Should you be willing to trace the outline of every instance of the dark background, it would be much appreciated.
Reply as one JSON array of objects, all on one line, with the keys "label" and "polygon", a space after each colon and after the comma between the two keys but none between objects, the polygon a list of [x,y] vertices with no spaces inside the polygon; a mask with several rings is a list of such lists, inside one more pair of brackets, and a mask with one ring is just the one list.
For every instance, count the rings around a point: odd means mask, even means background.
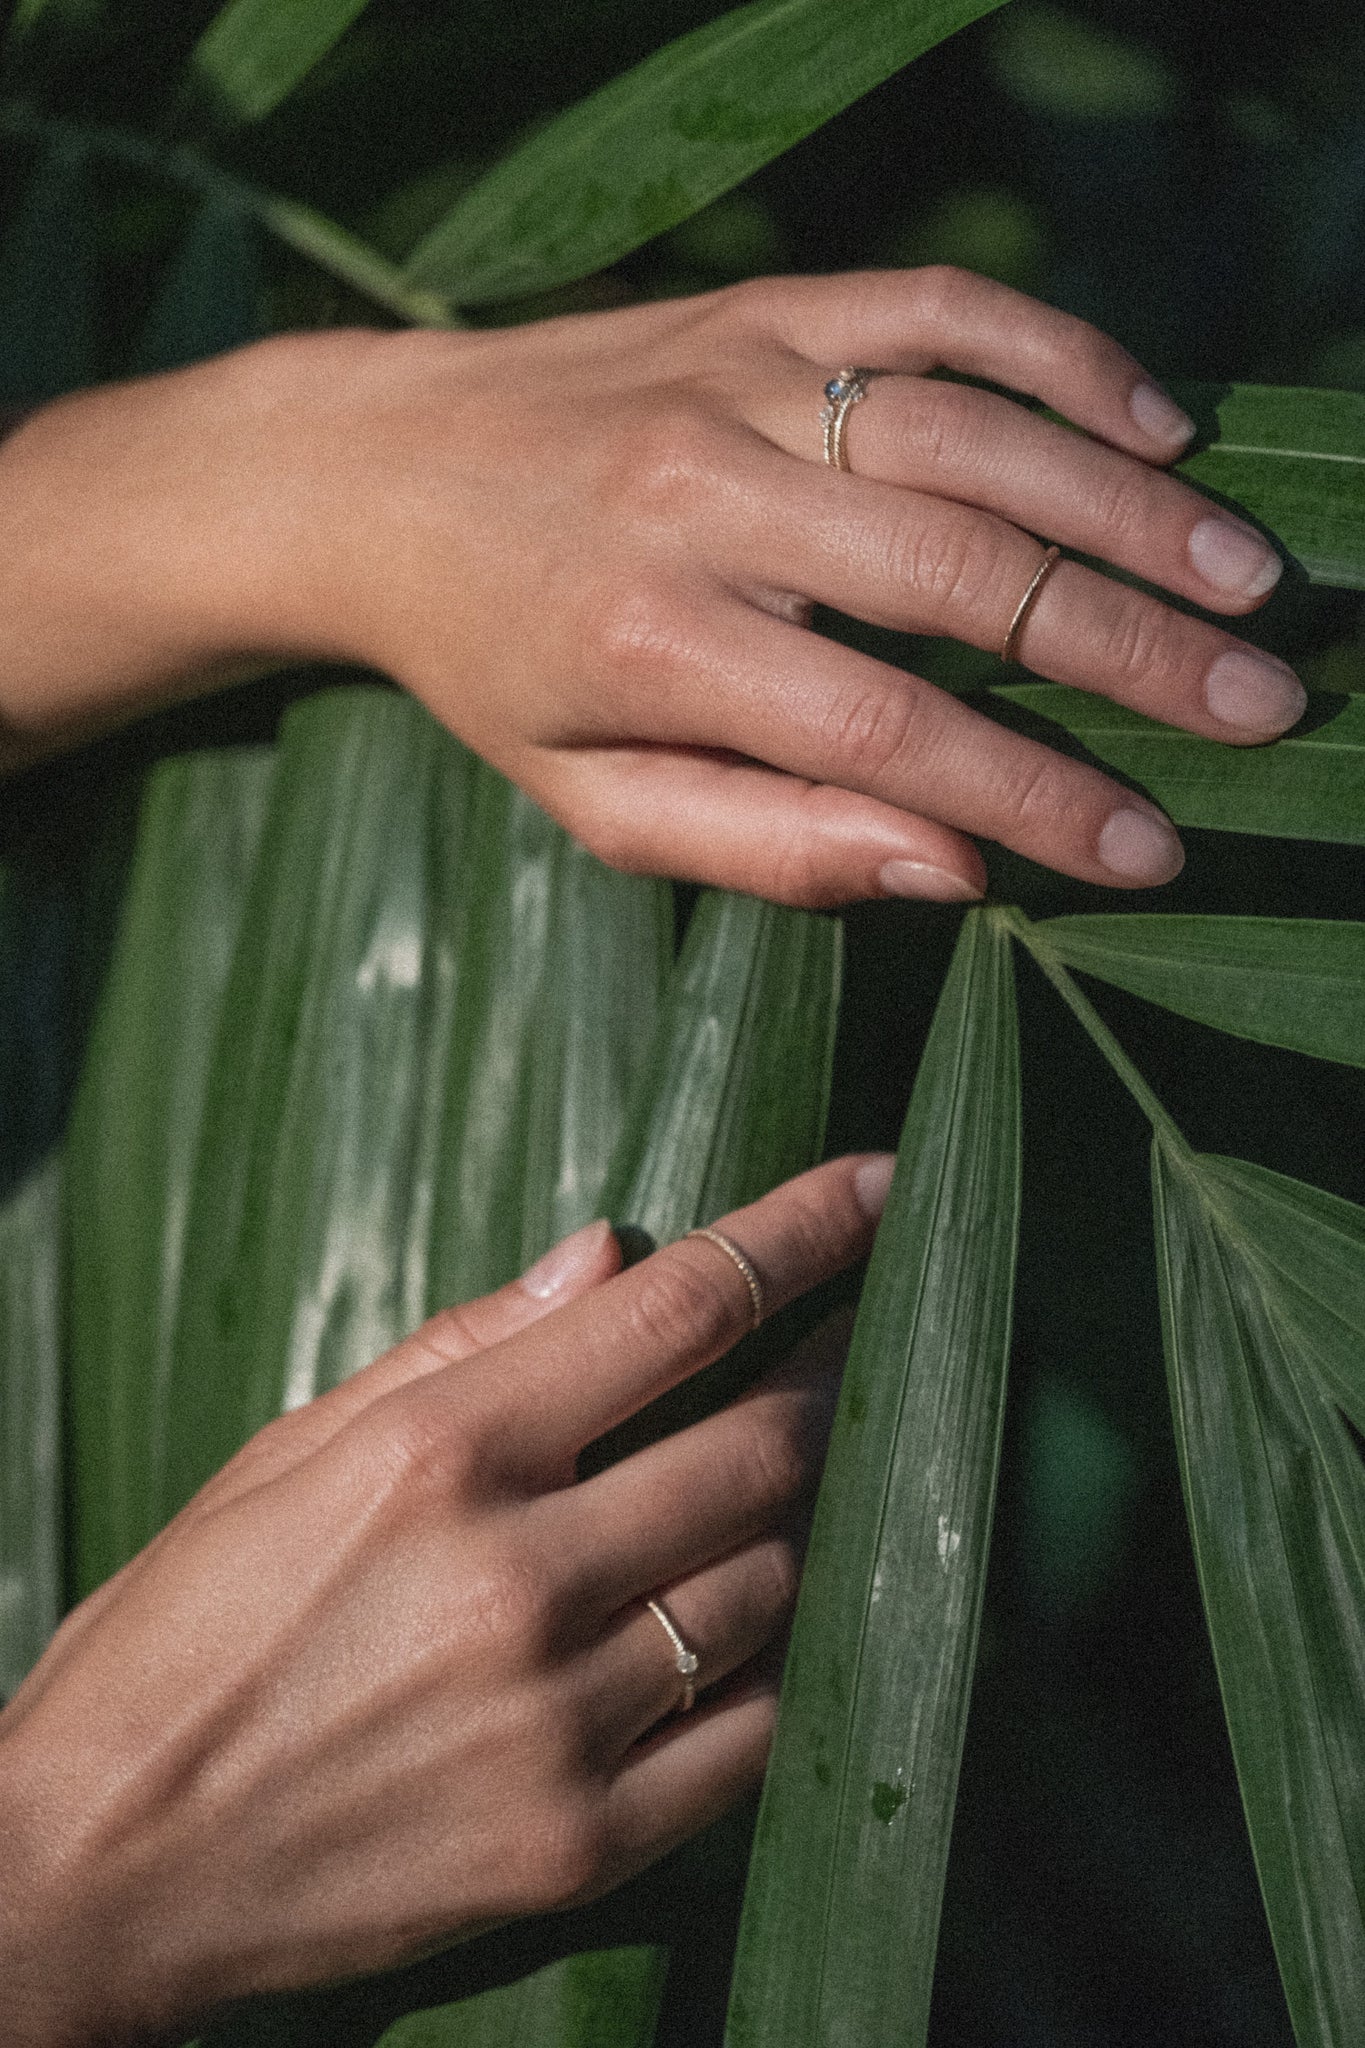
[{"label": "dark background", "polygon": [[[1258,1898],[1192,1572],[1170,1434],[1152,1272],[1145,1126],[1051,994],[1020,964],[1026,1098],[1025,1219],[1013,1395],[996,1544],[945,1913],[933,2036],[938,2048],[1286,2048],[1290,2038]],[[1004,279],[1104,324],[1161,376],[1365,387],[1365,29],[1320,0],[1288,10],[1257,0],[1110,0],[1061,8],[1017,0],[891,81],[731,196],[613,271],[530,306],[490,309],[489,321],[699,289],[755,272],[953,260]],[[460,189],[531,126],[681,31],[724,10],[697,0],[465,0],[463,5],[377,0],[314,76],[257,131],[223,136],[178,87],[184,57],[213,8],[180,0],[53,0],[3,87],[32,111],[198,145],[244,176],[322,207],[399,256]],[[1192,1139],[1365,1199],[1358,1075],[1222,1037],[1101,990],[1103,1011]],[[854,911],[830,1147],[893,1142],[957,919],[887,904]],[[1186,875],[1140,901],[1087,890],[995,856],[995,886],[1031,909],[1168,907],[1358,916],[1365,871],[1359,852],[1191,832]],[[88,260],[97,283],[82,375],[115,375],[136,359],[157,292],[191,225],[194,203],[170,181],[111,163],[88,207],[86,253],[63,249],[50,288],[61,295],[63,263]],[[268,725],[280,696],[253,692],[24,783],[7,805],[11,837],[78,803],[98,810],[112,768],[135,752]],[[1363,687],[1365,659],[1359,600],[1294,588],[1292,578],[1254,630],[1322,685]],[[251,247],[250,317],[260,329],[380,318],[285,249]],[[38,149],[0,134],[0,195],[13,235]],[[922,643],[898,654],[958,688],[986,675],[980,656]],[[0,398],[45,395],[17,345],[0,356]],[[719,1998],[723,1957],[677,1963]],[[0,343],[24,324],[0,277]]]}]

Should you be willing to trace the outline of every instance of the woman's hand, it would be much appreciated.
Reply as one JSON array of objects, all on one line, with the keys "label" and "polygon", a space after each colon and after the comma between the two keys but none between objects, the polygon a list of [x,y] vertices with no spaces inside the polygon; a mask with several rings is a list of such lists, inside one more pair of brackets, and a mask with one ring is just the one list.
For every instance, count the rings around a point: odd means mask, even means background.
[{"label": "woman's hand", "polygon": [[[761,1779],[775,1713],[776,1666],[756,1659],[787,1621],[798,1581],[797,1527],[818,1477],[838,1373],[817,1343],[723,1412],[577,1483],[574,1463],[584,1445],[734,1344],[750,1325],[750,1292],[733,1262],[710,1241],[686,1238],[622,1274],[616,1239],[599,1223],[567,1240],[518,1284],[441,1316],[342,1387],[265,1428],[132,1563],[74,1612],[1,1718],[0,2030],[9,2048],[172,2039],[221,2001],[396,1964],[502,1920],[586,1899],[618,1883],[700,1828]],[[874,1155],[820,1166],[725,1221],[775,1308],[866,1253],[888,1184],[890,1160]],[[642,1600],[657,1592],[700,1661],[697,1710],[670,1719],[681,1685],[668,1637]]]},{"label": "woman's hand", "polygon": [[[936,269],[758,282],[703,297],[492,332],[316,335],[277,339],[200,368],[47,407],[0,452],[0,595],[17,624],[0,656],[0,711],[22,732],[64,697],[69,716],[97,714],[100,690],[145,695],[185,672],[292,656],[367,662],[393,675],[606,860],[817,907],[887,893],[965,899],[984,885],[976,833],[1085,880],[1125,887],[1169,880],[1183,856],[1165,818],[1101,773],[1001,727],[923,681],[808,631],[812,600],[875,623],[999,649],[1048,538],[1226,614],[1250,612],[1277,580],[1279,559],[1256,533],[1165,473],[1191,426],[1121,347],[1082,322],[965,272]],[[1295,722],[1305,700],[1290,670],[1211,624],[1067,559],[1039,592],[1017,648],[1027,667],[1217,740],[1262,742]],[[826,378],[847,363],[883,370],[846,422],[851,474],[824,466],[819,418]],[[1086,431],[1077,434],[999,395],[926,376],[944,365],[1043,399]]]}]

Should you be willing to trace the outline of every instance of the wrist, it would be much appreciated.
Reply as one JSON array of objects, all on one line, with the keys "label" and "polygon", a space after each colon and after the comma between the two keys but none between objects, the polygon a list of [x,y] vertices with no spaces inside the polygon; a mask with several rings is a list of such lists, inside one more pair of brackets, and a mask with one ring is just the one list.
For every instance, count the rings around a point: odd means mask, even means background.
[{"label": "wrist", "polygon": [[176,373],[102,387],[35,408],[0,436],[0,611],[8,626],[0,652],[0,752],[10,765],[149,710],[294,660],[346,654],[344,638],[312,624],[326,604],[309,607],[311,525],[336,519],[295,392],[320,378],[319,353],[347,338],[300,336],[260,343]]}]

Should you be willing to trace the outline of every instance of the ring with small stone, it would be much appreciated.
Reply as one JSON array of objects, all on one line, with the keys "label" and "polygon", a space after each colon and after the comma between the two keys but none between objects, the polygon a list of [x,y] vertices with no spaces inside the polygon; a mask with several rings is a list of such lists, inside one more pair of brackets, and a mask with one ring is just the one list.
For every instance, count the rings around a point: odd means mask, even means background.
[{"label": "ring with small stone", "polygon": [[689,1647],[671,1617],[656,1598],[648,1598],[644,1603],[650,1613],[657,1619],[667,1636],[673,1652],[675,1668],[682,1683],[682,1691],[675,1711],[682,1713],[689,1711],[694,1704],[696,1695],[696,1679],[699,1667],[698,1657]]},{"label": "ring with small stone", "polygon": [[823,454],[825,463],[837,469],[847,471],[850,467],[843,445],[845,424],[849,411],[865,396],[870,380],[877,373],[867,368],[845,367],[824,385],[825,404],[820,415],[823,433]]}]

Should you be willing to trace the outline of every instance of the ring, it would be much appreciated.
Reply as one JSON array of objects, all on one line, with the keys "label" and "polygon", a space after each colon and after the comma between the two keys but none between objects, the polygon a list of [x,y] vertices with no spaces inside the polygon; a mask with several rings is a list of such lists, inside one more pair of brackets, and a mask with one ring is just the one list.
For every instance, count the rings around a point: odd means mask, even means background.
[{"label": "ring", "polygon": [[718,1230],[710,1227],[698,1227],[687,1232],[686,1237],[706,1239],[721,1249],[737,1268],[749,1291],[752,1313],[752,1329],[756,1331],[764,1321],[765,1307],[762,1285],[757,1273],[748,1258],[734,1242]]},{"label": "ring", "polygon": [[694,1705],[696,1694],[696,1677],[699,1666],[698,1656],[688,1646],[672,1619],[657,1599],[649,1598],[645,1602],[648,1611],[654,1615],[666,1633],[673,1652],[675,1666],[682,1683],[682,1693],[676,1709],[679,1713],[686,1713]]},{"label": "ring", "polygon": [[866,394],[869,381],[877,373],[867,368],[845,367],[823,387],[827,402],[820,414],[823,433],[823,453],[825,462],[834,468],[847,471],[850,467],[842,445],[847,414]]},{"label": "ring", "polygon": [[1021,598],[1006,633],[1001,649],[1000,657],[1002,664],[1011,664],[1017,660],[1015,651],[1020,634],[1029,612],[1048,578],[1062,556],[1061,547],[1054,545],[1048,547]]}]

